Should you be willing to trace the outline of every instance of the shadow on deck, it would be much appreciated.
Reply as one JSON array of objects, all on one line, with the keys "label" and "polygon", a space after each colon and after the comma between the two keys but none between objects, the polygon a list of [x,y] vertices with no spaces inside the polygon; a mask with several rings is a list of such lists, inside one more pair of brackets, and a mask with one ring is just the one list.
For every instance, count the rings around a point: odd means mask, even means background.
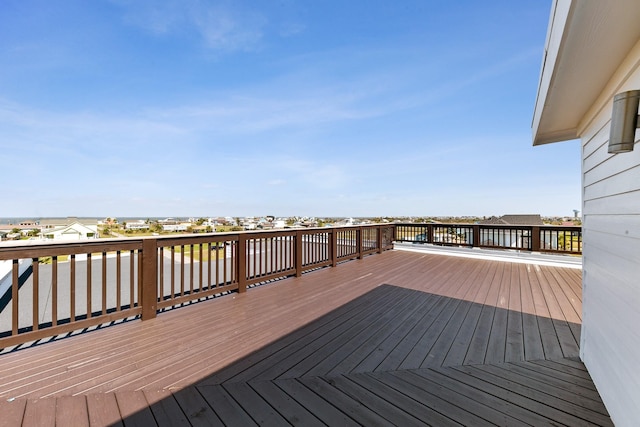
[{"label": "shadow on deck", "polygon": [[[543,289],[539,282],[524,280],[522,267],[487,267],[487,261],[472,261],[475,269],[483,268],[484,275],[468,276],[459,282],[469,285],[462,298],[454,296],[455,292],[433,292],[386,284],[376,285],[340,306],[221,369],[189,384],[176,383],[176,387],[141,387],[110,392],[37,399],[18,399],[0,404],[5,424],[45,425],[47,419],[59,425],[78,425],[83,420],[92,425],[407,425],[613,425],[586,369],[578,359],[580,324],[560,316],[531,314],[553,310],[552,305],[561,303],[559,294],[537,298],[535,288]],[[335,280],[320,271],[314,281]],[[415,268],[425,257],[410,256]],[[555,272],[547,277],[562,278],[564,274]],[[202,332],[212,325],[201,324]],[[448,281],[442,276],[434,281]],[[513,292],[501,292],[505,287]]]},{"label": "shadow on deck", "polygon": [[[191,386],[173,391],[118,392],[114,394],[88,396],[89,402],[103,407],[103,422],[117,424],[121,415],[125,425],[253,425],[414,425],[549,424],[580,425],[584,424],[611,425],[611,421],[585,368],[577,358],[575,344],[561,342],[554,333],[529,337],[528,331],[554,329],[554,320],[388,285],[383,285]],[[572,356],[562,358],[563,346]]]},{"label": "shadow on deck", "polygon": [[607,412],[585,368],[576,356],[544,359],[545,350],[550,354],[561,352],[563,345],[555,338],[538,340],[519,334],[516,330],[554,328],[552,320],[413,290],[384,285],[190,387],[166,395],[148,408],[131,415],[144,424],[162,420],[188,424],[202,418],[217,425],[457,425],[583,424],[612,425]]}]

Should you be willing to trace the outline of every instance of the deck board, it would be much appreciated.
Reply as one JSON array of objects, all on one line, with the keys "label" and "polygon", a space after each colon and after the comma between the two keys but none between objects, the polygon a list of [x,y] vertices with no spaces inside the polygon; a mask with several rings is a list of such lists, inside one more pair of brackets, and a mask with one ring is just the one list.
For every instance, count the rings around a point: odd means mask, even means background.
[{"label": "deck board", "polygon": [[350,418],[344,413],[295,379],[289,379],[285,380],[276,380],[272,382],[280,388],[280,389],[302,406],[306,408],[318,418],[323,423],[330,426],[336,425],[345,426],[354,426],[358,425],[354,420]]},{"label": "deck board", "polygon": [[150,406],[151,411],[158,425],[167,426],[173,426],[188,425],[189,422],[184,412],[170,391],[153,391],[147,390],[142,392]]},{"label": "deck board", "polygon": [[[462,422],[466,425],[475,425],[487,422],[497,425],[507,425],[512,426],[523,425],[523,423],[509,415],[508,411],[501,412],[493,407],[487,405],[480,399],[471,399],[467,396],[456,389],[446,388],[446,381],[440,381],[434,380],[434,377],[428,379],[414,374],[412,371],[398,371],[389,376],[385,375],[385,379],[391,377],[397,377],[396,384],[399,384],[404,389],[411,387],[414,391],[413,395],[415,399],[433,401],[435,397],[461,409],[447,412],[471,413],[463,418],[456,420]],[[425,399],[425,393],[430,393],[429,399]]]},{"label": "deck board", "polygon": [[558,267],[461,258],[432,254],[391,251],[261,286],[162,313],[149,322],[132,321],[2,355],[0,359],[0,407],[5,425],[43,425],[57,418],[62,425],[72,419],[88,425],[458,425],[494,423],[498,425],[543,424],[553,423],[611,425],[607,412],[584,365],[577,359],[581,318],[580,271]]},{"label": "deck board", "polygon": [[122,427],[122,415],[119,410],[115,394],[108,394],[94,394],[86,396],[87,401],[88,413],[91,426],[107,426]]},{"label": "deck board", "polygon": [[322,426],[324,425],[314,414],[283,391],[273,381],[260,381],[251,384],[251,386],[259,396],[279,413],[283,417],[290,423],[295,425],[314,426]]},{"label": "deck board", "polygon": [[12,401],[0,400],[0,414],[2,414],[2,421],[0,421],[0,425],[9,427],[10,426],[21,426],[24,417],[27,401],[23,399],[23,400]]},{"label": "deck board", "polygon": [[[468,376],[466,379],[468,383],[458,380],[455,375],[455,371],[451,369],[431,370],[411,371],[407,371],[393,374],[399,375],[403,375],[404,380],[412,383],[419,387],[425,387],[425,383],[434,383],[447,390],[456,395],[455,399],[465,406],[471,404],[477,405],[482,402],[491,402],[490,410],[494,413],[485,415],[486,417],[490,417],[496,425],[541,425],[545,423],[545,420],[528,410],[516,405],[512,405],[504,400],[497,398],[484,390],[482,383],[473,381]],[[483,407],[479,407],[477,411],[484,413],[488,411]]]},{"label": "deck board", "polygon": [[355,378],[362,386],[388,399],[395,405],[412,413],[418,414],[427,413],[422,420],[433,425],[443,425],[456,423],[460,425],[478,425],[481,420],[477,415],[456,406],[438,393],[434,393],[424,389],[420,389],[387,373],[377,373],[371,375],[361,374]]},{"label": "deck board", "polygon": [[56,399],[56,407],[55,424],[59,426],[75,426],[80,427],[89,426],[89,420],[88,409],[85,396],[64,396]]}]

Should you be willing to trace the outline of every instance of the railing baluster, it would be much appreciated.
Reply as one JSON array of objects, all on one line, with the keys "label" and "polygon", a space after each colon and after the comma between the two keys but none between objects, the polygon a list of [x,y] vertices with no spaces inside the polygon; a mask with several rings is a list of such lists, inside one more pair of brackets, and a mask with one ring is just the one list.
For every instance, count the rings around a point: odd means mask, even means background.
[{"label": "railing baluster", "polygon": [[19,331],[19,277],[19,259],[13,259],[12,262],[12,335],[17,335]]},{"label": "railing baluster", "polygon": [[129,278],[129,308],[133,308],[135,303],[134,301],[135,297],[134,280],[135,275],[134,268],[134,259],[135,255],[134,250],[130,250],[129,261],[130,259]]},{"label": "railing baluster", "polygon": [[58,258],[55,254],[52,258],[52,270],[51,274],[52,290],[52,326],[57,326],[58,322]]},{"label": "railing baluster", "polygon": [[180,245],[180,295],[184,297],[185,291],[185,282],[184,277],[185,273],[184,268],[184,263],[185,259],[184,252],[184,245]]},{"label": "railing baluster", "polygon": [[121,276],[121,252],[119,249],[116,253],[116,311],[120,312],[122,303]]},{"label": "railing baluster", "polygon": [[70,297],[71,301],[70,302],[70,319],[73,323],[76,319],[76,262],[75,253],[70,256]]},{"label": "railing baluster", "polygon": [[92,254],[88,252],[86,260],[86,273],[87,271],[86,280],[86,318],[88,319],[92,317]]},{"label": "railing baluster", "polygon": [[171,299],[175,298],[176,294],[175,285],[175,246],[172,245],[171,248],[171,254],[170,252],[171,260],[170,272],[171,286]]},{"label": "railing baluster", "polygon": [[[215,270],[216,276],[215,285],[217,288],[220,284],[219,273],[220,273],[219,262],[219,252],[220,252],[218,243],[217,245],[216,243],[216,251],[215,249],[216,257]],[[227,254],[226,253],[226,245],[227,244],[223,243],[223,255]],[[226,272],[226,258],[227,257],[223,258],[224,268]]]},{"label": "railing baluster", "polygon": [[39,269],[38,258],[33,258],[32,261],[32,319],[32,330],[36,332],[39,328]]},{"label": "railing baluster", "polygon": [[198,245],[199,253],[199,290],[202,291],[204,290],[203,285],[203,246],[201,243]]},{"label": "railing baluster", "polygon": [[104,250],[102,253],[102,313],[103,315],[107,313],[107,254]]},{"label": "railing baluster", "polygon": [[164,247],[159,247],[158,262],[159,263],[158,270],[159,277],[158,284],[158,299],[160,300],[164,299],[164,285],[165,287],[164,278]]},{"label": "railing baluster", "polygon": [[212,270],[212,259],[211,261],[212,253],[212,243],[208,243],[210,244],[204,246],[208,248],[207,257],[208,262],[207,263],[207,290],[210,290],[212,286],[211,280]]},{"label": "railing baluster", "polygon": [[[264,275],[263,264],[263,260],[264,256],[263,247],[264,239],[260,238],[259,240],[258,238],[258,247],[259,245],[258,254],[258,269],[255,275],[257,277],[263,276]],[[266,259],[265,261],[265,269],[266,267]]]},{"label": "railing baluster", "polygon": [[143,257],[144,255],[142,250],[138,250],[138,254],[137,259],[138,257],[137,266],[138,266],[137,273],[137,282],[138,286],[137,290],[138,306],[141,306],[142,302],[143,280]]},{"label": "railing baluster", "polygon": [[[237,246],[235,242],[231,248],[230,264],[232,269],[231,276],[231,282],[235,281],[234,280],[233,269],[235,265],[237,257],[234,255],[234,251],[237,250]],[[226,262],[227,256],[227,245],[225,244],[223,248],[223,278],[225,285],[227,282],[227,260]]]},{"label": "railing baluster", "polygon": [[190,295],[193,295],[194,291],[194,263],[195,259],[194,254],[194,245],[192,244],[190,245],[189,246],[190,253],[189,260],[190,280],[189,287],[190,291]]}]

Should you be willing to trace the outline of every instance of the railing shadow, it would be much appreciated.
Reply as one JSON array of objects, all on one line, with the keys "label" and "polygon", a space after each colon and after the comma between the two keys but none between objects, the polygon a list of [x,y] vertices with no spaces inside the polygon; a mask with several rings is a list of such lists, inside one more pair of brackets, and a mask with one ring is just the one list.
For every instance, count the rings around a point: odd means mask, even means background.
[{"label": "railing shadow", "polygon": [[[233,425],[265,424],[269,425],[356,424],[440,424],[441,419],[463,423],[491,420],[499,425],[510,425],[510,421],[579,423],[588,420],[603,424],[610,423],[606,410],[578,358],[580,325],[561,319],[555,319],[391,285],[382,285],[201,380],[155,398],[152,391],[145,392],[148,406],[124,418],[124,423],[187,425],[199,423]],[[529,397],[512,393],[510,388],[532,390]]]}]

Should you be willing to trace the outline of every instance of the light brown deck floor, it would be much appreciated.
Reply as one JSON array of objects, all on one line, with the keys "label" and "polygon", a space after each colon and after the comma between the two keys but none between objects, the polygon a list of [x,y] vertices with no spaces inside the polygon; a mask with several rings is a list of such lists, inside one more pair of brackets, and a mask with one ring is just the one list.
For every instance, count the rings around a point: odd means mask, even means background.
[{"label": "light brown deck floor", "polygon": [[250,289],[244,294],[232,294],[159,314],[155,320],[129,322],[0,356],[0,425],[281,425],[611,425],[611,420],[583,364],[578,360],[581,317],[581,274],[579,270],[396,251],[391,251]]}]

